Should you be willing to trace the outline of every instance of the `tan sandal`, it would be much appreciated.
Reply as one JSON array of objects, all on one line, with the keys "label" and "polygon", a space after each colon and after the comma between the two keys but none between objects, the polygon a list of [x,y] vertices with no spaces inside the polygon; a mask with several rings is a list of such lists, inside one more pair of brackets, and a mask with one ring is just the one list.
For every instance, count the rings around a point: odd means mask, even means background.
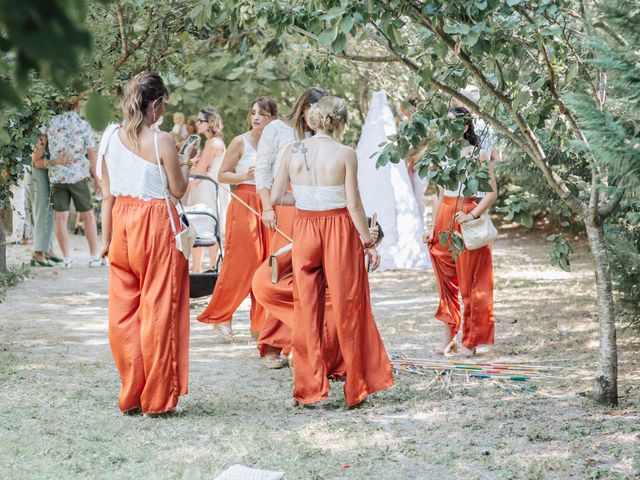
[{"label": "tan sandal", "polygon": [[281,357],[280,355],[269,355],[261,358],[264,367],[268,369],[279,369],[285,367],[287,363],[286,359]]},{"label": "tan sandal", "polygon": [[228,326],[224,324],[213,324],[213,330],[218,336],[222,338],[226,341],[230,343],[234,342],[234,337],[232,329]]}]

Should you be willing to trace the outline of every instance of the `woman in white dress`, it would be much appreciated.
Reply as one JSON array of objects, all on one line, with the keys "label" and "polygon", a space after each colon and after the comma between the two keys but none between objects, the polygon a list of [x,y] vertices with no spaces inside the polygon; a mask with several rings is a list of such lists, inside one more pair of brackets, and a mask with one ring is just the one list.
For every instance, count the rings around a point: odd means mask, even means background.
[{"label": "woman in white dress", "polygon": [[[199,113],[196,123],[198,133],[205,136],[206,140],[203,149],[196,158],[191,170],[191,174],[207,175],[219,183],[218,174],[226,150],[226,146],[222,138],[223,123],[219,113],[214,107],[205,107]],[[190,180],[188,192],[182,200],[187,207],[202,206],[199,210],[206,210],[218,214],[219,225],[223,236],[224,215],[230,200],[228,192],[222,189],[216,190],[216,186],[212,182],[200,180]],[[193,272],[201,272],[204,248],[193,248]],[[219,248],[217,244],[209,248],[209,260],[211,268],[215,266]]]}]

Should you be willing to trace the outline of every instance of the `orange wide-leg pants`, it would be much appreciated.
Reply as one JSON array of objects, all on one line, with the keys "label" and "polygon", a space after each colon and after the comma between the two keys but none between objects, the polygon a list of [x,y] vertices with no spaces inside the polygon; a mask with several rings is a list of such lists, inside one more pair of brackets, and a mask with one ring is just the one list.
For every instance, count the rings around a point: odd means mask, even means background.
[{"label": "orange wide-leg pants", "polygon": [[[269,256],[288,244],[289,240],[274,230],[269,230],[270,239],[269,243],[270,247],[267,258],[257,269],[252,281],[252,290],[257,300],[266,310],[266,317],[257,342],[257,347],[261,356],[265,355],[267,347],[271,347],[281,349],[283,354],[287,355],[290,351],[291,339],[291,323],[284,322],[279,313],[282,303],[284,303],[284,314],[287,315],[287,294],[281,290],[286,288],[286,283],[279,288],[271,282],[271,270],[269,264]],[[292,236],[295,213],[295,207],[289,206],[276,206],[275,211],[278,229],[290,237]],[[280,278],[291,274],[290,259],[290,253],[286,253],[289,262],[285,261],[283,265],[285,269],[280,271]],[[281,256],[281,261],[285,257]]]},{"label": "orange wide-leg pants", "polygon": [[[187,393],[188,380],[189,318],[189,283],[188,262],[176,248],[170,225],[166,203],[162,200],[144,201],[127,197],[117,197],[112,212],[113,223],[112,238],[109,249],[109,299],[108,310],[110,347],[121,379],[119,406],[123,412],[139,407],[146,413],[158,413],[167,412],[177,405],[178,397]],[[173,215],[178,225],[177,212],[173,208]]]},{"label": "orange wide-leg pants", "polygon": [[[450,231],[452,224],[459,233],[461,228],[454,220],[455,209],[468,213],[478,205],[474,198],[458,199],[456,208],[456,197],[444,196],[438,212],[434,227],[433,240],[429,248],[439,293],[439,305],[435,318],[449,325],[454,335],[458,333],[462,324],[462,343],[467,349],[483,344],[494,344],[493,280],[492,259],[490,244],[475,250],[466,250],[454,260],[447,246],[440,244],[438,239],[440,233]],[[458,292],[462,295],[464,321],[461,322],[460,302]]]},{"label": "orange wide-leg pants", "polygon": [[330,290],[339,347],[345,362],[346,376],[344,392],[347,405],[356,405],[363,401],[367,395],[392,386],[394,382],[390,361],[378,331],[371,308],[368,279],[361,240],[346,208],[333,210],[311,211],[299,210],[294,224],[293,251],[294,303],[293,351],[294,369],[294,398],[300,403],[311,404],[328,396],[329,386],[322,345],[325,320],[326,287]]},{"label": "orange wide-leg pants", "polygon": [[[251,286],[253,275],[262,262],[266,260],[269,250],[269,235],[260,218],[243,205],[234,197],[230,203],[227,211],[226,224],[224,257],[220,273],[213,293],[208,306],[197,318],[200,322],[209,323],[219,323],[231,321],[233,314],[249,293],[251,297],[251,307],[250,316],[252,333],[258,333],[263,326],[266,314],[264,309],[255,299]],[[261,213],[262,209],[260,198],[254,185],[239,184],[234,193],[255,210]]]},{"label": "orange wide-leg pants", "polygon": [[[258,340],[258,348],[263,356],[266,345],[282,349],[282,353],[286,355],[291,351],[292,339],[292,333],[294,326],[294,304],[292,254],[289,252],[281,256],[279,281],[274,284],[271,280],[271,270],[267,262],[263,263],[255,273],[252,287],[256,298],[264,307],[268,311],[267,320]],[[345,374],[345,366],[339,345],[336,325],[328,291],[325,300],[325,320],[322,335],[322,353],[328,378],[341,379]]]}]

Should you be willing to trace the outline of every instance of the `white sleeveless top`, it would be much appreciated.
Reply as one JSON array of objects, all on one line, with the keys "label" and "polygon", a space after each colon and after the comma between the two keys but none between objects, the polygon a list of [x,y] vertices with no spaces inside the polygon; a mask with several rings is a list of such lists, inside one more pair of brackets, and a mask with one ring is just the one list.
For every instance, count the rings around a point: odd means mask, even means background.
[{"label": "white sleeveless top", "polygon": [[[450,190],[445,188],[444,192],[444,196],[450,197],[454,197],[463,196],[464,186],[460,181],[456,190]],[[461,152],[461,156],[470,156],[474,150],[474,146],[468,146],[463,148]],[[476,192],[476,195],[472,198],[481,198],[485,196],[485,192]]]},{"label": "white sleeveless top", "polygon": [[303,210],[319,211],[343,208],[347,206],[345,185],[333,186],[319,186],[297,185],[292,185],[292,191],[295,201],[296,208]]},{"label": "white sleeveless top", "polygon": [[126,148],[119,137],[117,129],[110,131],[105,131],[105,135],[110,133],[110,138],[106,140],[106,145],[100,148],[104,155],[109,177],[111,196],[127,196],[136,198],[146,201],[157,199],[163,199],[168,190],[164,188],[157,163],[147,161]]},{"label": "white sleeveless top", "polygon": [[[241,158],[237,164],[235,170],[236,173],[247,173],[250,167],[255,167],[256,163],[257,154],[256,150],[245,136],[246,135],[241,135],[244,143],[243,154]],[[248,180],[239,183],[244,184],[248,184],[255,185],[255,180]]]}]

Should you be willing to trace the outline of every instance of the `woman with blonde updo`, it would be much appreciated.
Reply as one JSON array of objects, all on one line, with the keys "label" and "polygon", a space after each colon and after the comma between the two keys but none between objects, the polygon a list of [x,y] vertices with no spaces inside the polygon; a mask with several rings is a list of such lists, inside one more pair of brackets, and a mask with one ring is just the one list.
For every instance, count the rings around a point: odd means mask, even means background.
[{"label": "woman with blonde updo", "polygon": [[[379,334],[371,308],[367,273],[363,256],[367,256],[374,270],[378,267],[380,259],[368,226],[358,189],[356,153],[339,141],[347,121],[347,106],[343,99],[326,95],[307,111],[307,124],[316,132],[315,136],[288,147],[272,189],[271,199],[273,204],[295,205],[297,209],[293,233],[294,314],[296,321],[293,327],[294,398],[297,403],[310,404],[328,397],[329,384],[322,349],[322,333],[324,326],[325,288],[330,290],[340,349],[346,366],[345,399],[350,407],[363,402],[367,395],[392,386],[394,381],[388,356]],[[287,192],[285,187],[290,184],[293,192]]]},{"label": "woman with blonde updo", "polygon": [[[226,149],[222,136],[223,124],[222,119],[218,111],[212,107],[206,107],[201,110],[196,121],[198,134],[204,135],[206,139],[203,150],[195,158],[191,174],[206,175],[219,182],[218,174]],[[183,202],[187,206],[202,205],[206,208],[218,212],[218,219],[221,232],[224,236],[224,222],[226,210],[230,200],[228,192],[222,189],[216,190],[216,186],[212,182],[200,180],[191,180]],[[193,272],[202,272],[202,259],[204,252],[204,248],[194,248],[192,252],[193,256]],[[209,260],[211,267],[215,266],[218,253],[218,245],[209,247]]]},{"label": "woman with blonde updo", "polygon": [[110,125],[104,133],[99,150],[103,194],[102,219],[104,246],[100,256],[109,256],[109,337],[112,353],[121,378],[119,408],[126,414],[140,412],[155,414],[175,412],[179,396],[187,394],[189,331],[189,284],[187,260],[176,246],[172,227],[181,228],[177,212],[169,197],[181,198],[187,190],[191,150],[186,151],[184,158],[178,156],[172,136],[155,128],[162,116],[168,93],[162,80],[156,73],[137,75],[127,84],[121,104],[123,114],[122,125]]}]

